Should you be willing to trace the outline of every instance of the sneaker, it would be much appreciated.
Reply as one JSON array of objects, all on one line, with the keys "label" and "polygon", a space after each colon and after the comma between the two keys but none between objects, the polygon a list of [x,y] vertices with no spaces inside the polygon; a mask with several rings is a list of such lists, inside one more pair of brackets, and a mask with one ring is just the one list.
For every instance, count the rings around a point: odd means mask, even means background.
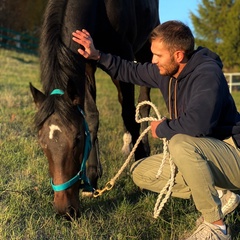
[{"label": "sneaker", "polygon": [[[224,192],[221,198],[220,197],[222,207],[221,210],[223,214],[223,218],[224,217],[228,214],[232,212],[236,209],[240,202],[240,197],[239,195],[232,192],[228,190],[224,190]],[[201,224],[204,220],[203,216],[201,216],[196,220],[196,224],[197,226]]]},{"label": "sneaker", "polygon": [[240,197],[239,195],[232,192],[228,190],[227,190],[220,199],[221,201],[222,207],[221,209],[224,216],[224,217],[228,214],[232,212],[236,209],[240,202]]},{"label": "sneaker", "polygon": [[192,235],[188,238],[185,240],[231,240],[231,238],[230,234],[225,235],[219,227],[215,225],[205,222],[203,222]]}]

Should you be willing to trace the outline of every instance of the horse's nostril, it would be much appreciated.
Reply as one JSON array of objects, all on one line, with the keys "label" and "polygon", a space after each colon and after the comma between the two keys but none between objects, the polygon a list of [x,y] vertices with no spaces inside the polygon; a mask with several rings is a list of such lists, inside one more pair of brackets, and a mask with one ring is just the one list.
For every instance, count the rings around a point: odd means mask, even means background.
[{"label": "horse's nostril", "polygon": [[75,209],[71,208],[69,212],[70,216],[72,217],[76,217],[76,213]]},{"label": "horse's nostril", "polygon": [[74,207],[70,206],[67,208],[66,214],[66,218],[70,220],[73,219],[75,219],[79,217],[79,211],[76,211],[76,209]]}]

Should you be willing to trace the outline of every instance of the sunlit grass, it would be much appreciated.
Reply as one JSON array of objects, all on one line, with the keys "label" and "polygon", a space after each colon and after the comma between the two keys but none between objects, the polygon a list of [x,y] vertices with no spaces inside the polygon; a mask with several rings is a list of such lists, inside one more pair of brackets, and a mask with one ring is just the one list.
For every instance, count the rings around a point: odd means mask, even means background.
[{"label": "sunlit grass", "polygon": [[[33,127],[33,117],[36,110],[29,89],[29,82],[33,83],[36,87],[42,89],[39,80],[39,62],[38,57],[0,49],[0,210],[0,239],[6,240],[13,239],[32,239],[53,239],[104,240],[108,239],[117,240],[133,239],[152,240],[158,239],[169,240],[181,239],[193,229],[198,215],[192,200],[186,200],[170,198],[164,207],[158,219],[153,219],[153,210],[157,198],[157,194],[141,191],[134,185],[129,174],[129,166],[122,174],[111,191],[98,198],[90,199],[85,198],[81,199],[81,215],[79,219],[70,223],[64,219],[56,216],[52,205],[53,193],[49,183],[48,164],[38,144],[36,133]],[[103,175],[99,182],[99,187],[102,188],[118,171],[126,159],[121,153],[123,129],[120,106],[117,99],[117,91],[106,74],[98,69],[97,74],[97,100],[100,116],[99,140],[101,161],[103,166]],[[151,93],[152,102],[159,108],[161,116],[167,114],[165,105],[159,91],[155,89]],[[237,212],[226,218],[229,224],[239,224],[240,216]],[[150,138],[153,154],[161,150],[161,143]],[[237,91],[232,94],[238,106],[240,106],[240,95]],[[239,234],[236,239],[240,238]]]}]

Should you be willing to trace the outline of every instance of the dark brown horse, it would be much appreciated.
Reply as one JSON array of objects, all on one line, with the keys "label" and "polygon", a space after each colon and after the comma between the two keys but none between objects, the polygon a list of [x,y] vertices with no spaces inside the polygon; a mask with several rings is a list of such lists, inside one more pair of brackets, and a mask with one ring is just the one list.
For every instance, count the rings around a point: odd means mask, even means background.
[{"label": "dark brown horse", "polygon": [[[38,110],[35,119],[35,123],[38,131],[40,144],[49,162],[49,168],[54,194],[54,205],[58,213],[73,216],[79,213],[79,188],[83,187],[85,191],[93,191],[97,186],[97,181],[102,173],[98,151],[98,141],[97,134],[99,123],[99,115],[96,103],[96,92],[95,77],[96,63],[82,58],[77,52],[78,46],[72,40],[72,32],[78,29],[87,29],[93,37],[95,45],[98,49],[118,55],[126,59],[144,62],[151,61],[150,43],[148,41],[148,37],[152,29],[159,24],[158,0],[49,0],[44,17],[40,44],[41,78],[44,93],[29,85]],[[134,85],[119,82],[113,79],[118,89],[118,97],[122,107],[122,116],[125,128],[131,135],[133,145],[139,136],[140,125],[135,122]],[[146,157],[149,153],[148,139],[146,137],[139,145],[135,154],[135,159]],[[149,100],[150,89],[141,87],[139,101]],[[141,113],[143,117],[148,116],[149,110],[146,106]]]}]

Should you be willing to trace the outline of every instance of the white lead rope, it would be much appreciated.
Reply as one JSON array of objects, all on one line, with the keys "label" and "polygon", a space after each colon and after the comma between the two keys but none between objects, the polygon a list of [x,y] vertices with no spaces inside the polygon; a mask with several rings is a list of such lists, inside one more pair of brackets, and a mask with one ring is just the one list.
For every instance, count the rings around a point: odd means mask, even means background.
[{"label": "white lead rope", "polygon": [[[172,188],[174,184],[175,172],[175,166],[170,155],[168,151],[168,142],[166,139],[162,139],[163,141],[163,158],[156,176],[158,179],[162,172],[162,170],[166,161],[167,157],[169,158],[170,167],[171,171],[170,179],[169,179],[164,187],[161,191],[157,199],[154,209],[154,218],[158,217],[164,205],[167,201],[172,191]],[[145,121],[157,121],[162,119],[156,107],[152,102],[148,101],[143,101],[137,105],[136,110],[135,119],[137,123],[141,123]],[[122,166],[114,177],[108,182],[106,184],[104,188],[100,190],[100,189],[95,190],[94,195],[92,196],[97,197],[101,195],[106,191],[108,191],[112,189],[116,181],[129,163],[135,152],[137,147],[144,136],[151,128],[151,126],[148,126],[141,134],[134,145],[129,155]],[[146,105],[146,104],[151,106],[154,110],[157,116],[157,118],[150,117],[144,118],[139,118],[139,111],[141,106]],[[165,197],[163,198],[164,193]]]},{"label": "white lead rope", "polygon": [[[170,155],[168,151],[168,142],[166,139],[162,139],[163,141],[163,158],[157,173],[156,176],[157,180],[159,178],[162,172],[165,163],[168,156],[171,172],[170,179],[169,179],[164,187],[159,194],[154,208],[154,218],[158,217],[161,211],[171,194],[173,185],[174,185],[175,173],[175,166]],[[156,107],[152,102],[148,101],[144,101],[140,103],[139,103],[136,108],[136,113],[135,118],[136,122],[141,123],[145,121],[157,121],[162,119]],[[144,118],[139,119],[139,111],[141,106],[146,105],[146,104],[151,106],[154,110],[156,115],[157,115],[157,118],[150,117]],[[147,132],[143,132],[140,136],[139,138],[141,139],[143,133],[145,134]],[[150,125],[146,130],[150,130],[151,129]],[[165,195],[164,199],[163,197],[164,193]]]}]

